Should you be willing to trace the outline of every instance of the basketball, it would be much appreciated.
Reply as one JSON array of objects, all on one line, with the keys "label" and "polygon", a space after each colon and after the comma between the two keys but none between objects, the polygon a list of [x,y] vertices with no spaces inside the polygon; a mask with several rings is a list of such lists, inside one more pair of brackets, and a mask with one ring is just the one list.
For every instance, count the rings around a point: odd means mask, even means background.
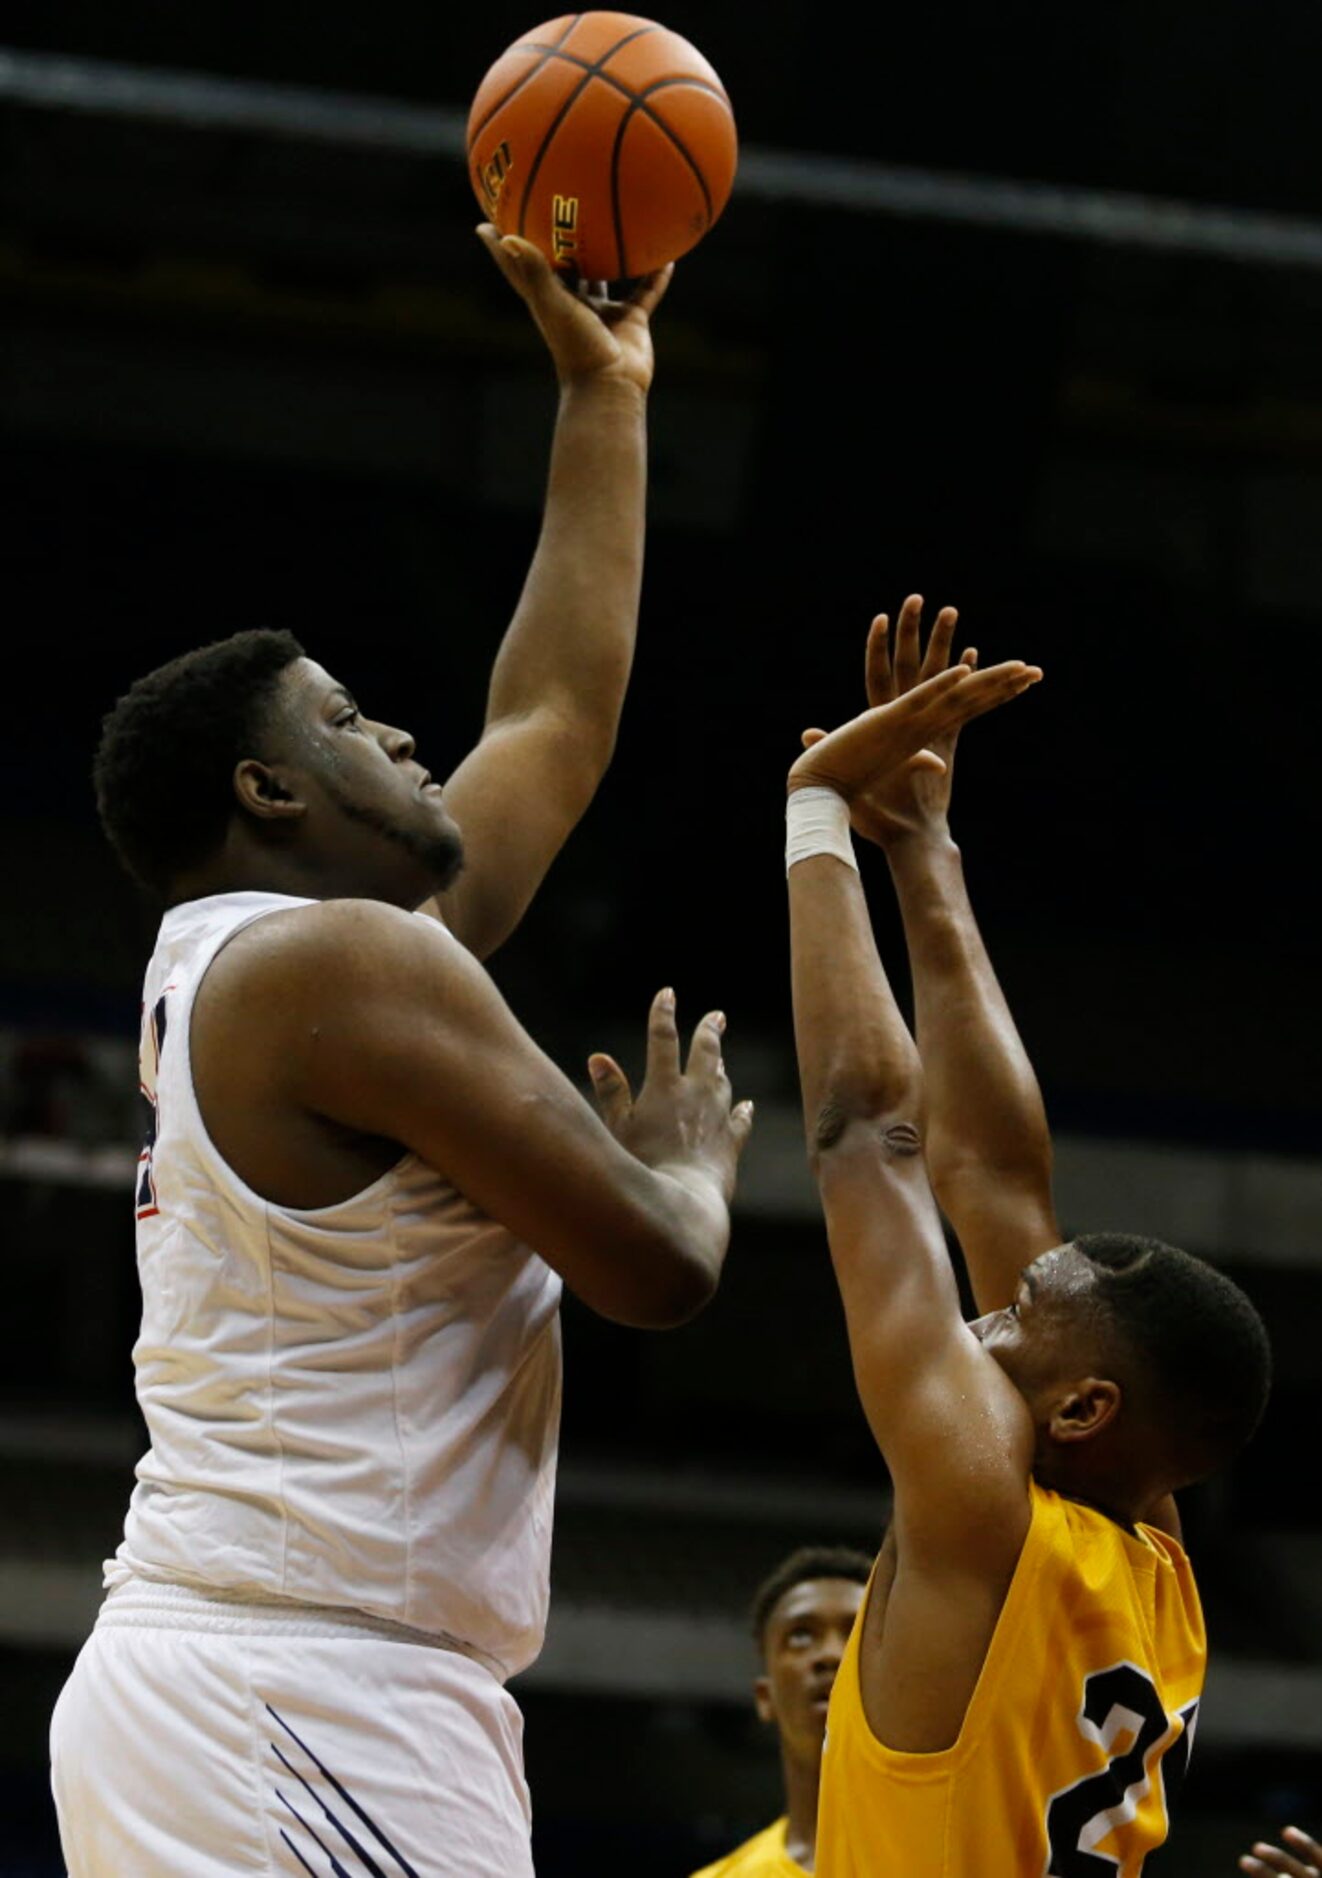
[{"label": "basketball", "polygon": [[612,281],[645,275],[690,250],[716,221],[728,200],[736,169],[737,137],[730,101],[714,69],[690,42],[657,23],[621,12],[595,11],[558,18],[529,32],[501,55],[484,76],[472,103],[466,135],[470,176],[483,211],[501,233],[526,236],[558,267],[590,280]]}]

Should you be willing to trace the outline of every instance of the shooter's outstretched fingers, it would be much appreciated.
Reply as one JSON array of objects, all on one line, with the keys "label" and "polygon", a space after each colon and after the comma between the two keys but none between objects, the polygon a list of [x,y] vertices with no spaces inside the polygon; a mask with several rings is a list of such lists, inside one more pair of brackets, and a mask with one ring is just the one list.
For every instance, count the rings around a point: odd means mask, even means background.
[{"label": "shooter's outstretched fingers", "polygon": [[597,1109],[604,1123],[614,1132],[628,1117],[633,1107],[633,1097],[628,1078],[617,1062],[606,1053],[596,1052],[588,1058],[588,1068]]}]

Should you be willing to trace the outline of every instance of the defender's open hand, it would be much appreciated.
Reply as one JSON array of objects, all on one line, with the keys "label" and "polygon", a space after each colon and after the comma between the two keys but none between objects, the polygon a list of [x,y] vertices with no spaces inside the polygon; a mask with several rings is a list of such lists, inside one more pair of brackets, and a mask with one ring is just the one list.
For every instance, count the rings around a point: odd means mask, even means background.
[{"label": "defender's open hand", "polygon": [[[921,640],[923,597],[911,594],[903,603],[892,640],[886,614],[876,617],[868,635],[865,662],[866,695],[870,706],[877,707],[907,693],[915,684],[949,668],[953,637],[958,618],[956,609],[946,606],[937,613],[923,654]],[[954,755],[959,732],[958,724],[940,735],[930,747],[945,763],[944,773],[930,769],[915,769],[857,802],[854,821],[859,833],[880,844],[926,826],[944,826],[950,802]],[[977,668],[977,650],[968,647],[959,660],[970,672]]]},{"label": "defender's open hand", "polygon": [[[910,834],[945,831],[953,777],[953,760],[960,726],[958,722],[931,739],[927,747],[942,765],[918,763],[895,769],[851,800],[851,819],[855,832],[885,848]],[[922,646],[922,597],[914,594],[904,600],[893,636],[887,614],[878,615],[872,622],[866,647],[865,678],[868,704],[875,708],[907,695],[916,685],[951,668],[951,649],[958,616],[956,608],[942,607],[933,624],[924,653]],[[977,651],[967,647],[954,669],[977,670]],[[815,728],[802,733],[805,748],[813,748],[827,733]]]},{"label": "defender's open hand", "polygon": [[999,707],[1041,679],[1042,671],[1021,661],[1009,661],[976,673],[963,663],[920,680],[900,696],[865,712],[829,734],[805,733],[806,750],[791,767],[788,780],[789,791],[814,785],[831,788],[851,804],[892,784],[897,776],[910,777],[923,769],[943,776],[947,765],[932,747],[972,718]]},{"label": "defender's open hand", "polygon": [[663,297],[674,271],[672,264],[642,280],[625,301],[591,296],[583,283],[576,292],[531,242],[514,235],[502,236],[493,225],[484,223],[476,230],[501,271],[528,306],[548,346],[562,385],[614,379],[644,392],[650,387],[654,362],[649,319]]},{"label": "defender's open hand", "polygon": [[726,1020],[720,1012],[710,1013],[695,1028],[686,1067],[682,1066],[673,992],[659,992],[650,1010],[646,1078],[635,1099],[626,1075],[613,1058],[598,1052],[588,1060],[598,1108],[607,1127],[625,1147],[649,1167],[679,1173],[689,1168],[717,1181],[727,1202],[733,1193],[737,1161],[751,1131],[753,1104],[747,1100],[732,1108],[732,1093],[721,1053]]}]

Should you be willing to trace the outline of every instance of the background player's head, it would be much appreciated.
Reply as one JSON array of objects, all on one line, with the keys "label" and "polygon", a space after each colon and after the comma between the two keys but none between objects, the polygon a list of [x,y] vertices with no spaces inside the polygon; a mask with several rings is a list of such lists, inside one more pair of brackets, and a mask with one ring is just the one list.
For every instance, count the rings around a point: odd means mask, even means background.
[{"label": "background player's head", "polygon": [[1081,1236],[1044,1254],[1025,1269],[1014,1304],[977,1321],[975,1332],[1028,1401],[1038,1428],[1037,1473],[1046,1485],[1088,1492],[1106,1505],[1138,1495],[1168,1492],[1208,1476],[1230,1461],[1253,1434],[1265,1407],[1271,1380],[1271,1354],[1265,1330],[1255,1307],[1235,1284],[1204,1261],[1155,1239],[1105,1232]]},{"label": "background player's head", "polygon": [[752,1629],[764,1667],[754,1686],[758,1717],[777,1728],[785,1755],[814,1764],[820,1759],[829,1694],[870,1575],[872,1561],[864,1553],[844,1547],[810,1546],[793,1552],[766,1578],[755,1595],[751,1610]]},{"label": "background player's head", "polygon": [[307,656],[291,633],[250,629],[185,654],[140,678],[105,718],[94,767],[97,801],[104,829],[121,860],[139,882],[168,902],[212,892],[249,888],[322,896],[357,894],[412,907],[453,878],[463,859],[459,834],[413,756],[414,740],[404,731],[364,718],[348,692]]}]

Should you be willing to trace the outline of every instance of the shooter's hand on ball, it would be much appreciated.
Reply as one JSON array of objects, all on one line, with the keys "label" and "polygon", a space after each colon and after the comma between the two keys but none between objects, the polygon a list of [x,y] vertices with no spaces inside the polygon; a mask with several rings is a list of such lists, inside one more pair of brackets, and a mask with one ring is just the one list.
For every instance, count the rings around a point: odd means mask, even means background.
[{"label": "shooter's hand on ball", "polygon": [[948,765],[934,747],[969,720],[1009,701],[1041,678],[1041,670],[1016,659],[976,673],[963,663],[921,679],[899,697],[866,711],[829,734],[805,732],[806,749],[789,770],[788,791],[810,787],[828,787],[851,805],[897,786],[912,787],[913,778],[924,772],[943,778]]},{"label": "shooter's hand on ball", "polygon": [[501,236],[494,226],[485,222],[476,231],[505,277],[526,302],[548,346],[561,386],[615,380],[645,393],[651,385],[654,361],[649,319],[665,293],[674,270],[672,264],[643,279],[626,300],[618,301],[574,291],[531,242],[514,235]]},{"label": "shooter's hand on ball", "polygon": [[610,1056],[597,1052],[588,1061],[598,1110],[607,1127],[626,1148],[654,1171],[669,1174],[691,1189],[715,1186],[727,1205],[734,1190],[737,1162],[752,1129],[753,1104],[747,1100],[732,1107],[732,1090],[723,1064],[722,1043],[726,1020],[721,1012],[709,1013],[694,1029],[687,1065],[682,1066],[673,992],[663,989],[653,1001],[649,1017],[647,1065],[644,1083],[635,1098],[623,1069]]}]

